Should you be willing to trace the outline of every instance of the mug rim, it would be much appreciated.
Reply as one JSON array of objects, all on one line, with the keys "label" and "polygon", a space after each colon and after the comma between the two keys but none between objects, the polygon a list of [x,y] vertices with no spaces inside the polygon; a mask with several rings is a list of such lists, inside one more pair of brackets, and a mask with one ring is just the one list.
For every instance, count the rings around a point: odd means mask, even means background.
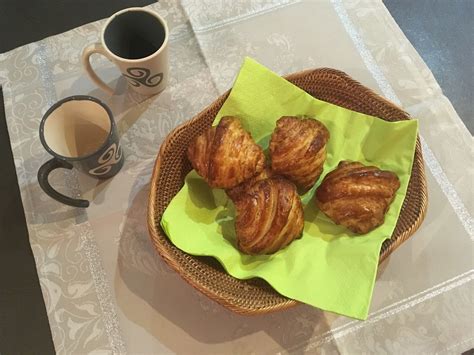
[{"label": "mug rim", "polygon": [[[108,146],[109,141],[113,134],[115,129],[115,124],[112,113],[109,107],[104,103],[100,100],[92,96],[88,95],[73,95],[62,99],[53,104],[45,113],[41,119],[39,132],[41,142],[46,151],[56,158],[67,161],[79,161],[87,159],[95,155],[102,150]],[[108,134],[102,145],[93,152],[86,155],[74,157],[67,157],[60,154],[56,152],[48,145],[44,136],[44,129],[45,123],[49,116],[58,108],[65,103],[71,101],[92,101],[101,106],[106,111],[110,121],[111,126]]]},{"label": "mug rim", "polygon": [[[154,11],[145,8],[139,7],[132,7],[123,9],[113,14],[108,18],[101,31],[101,42],[104,48],[109,55],[116,60],[123,62],[136,63],[148,60],[157,55],[161,53],[168,44],[169,34],[169,30],[166,22],[159,14]],[[112,21],[114,19],[118,16],[131,11],[141,12],[145,12],[157,18],[160,23],[163,27],[165,31],[165,37],[161,46],[154,52],[146,57],[134,59],[130,59],[121,57],[113,53],[108,47],[105,40],[105,31]]]}]

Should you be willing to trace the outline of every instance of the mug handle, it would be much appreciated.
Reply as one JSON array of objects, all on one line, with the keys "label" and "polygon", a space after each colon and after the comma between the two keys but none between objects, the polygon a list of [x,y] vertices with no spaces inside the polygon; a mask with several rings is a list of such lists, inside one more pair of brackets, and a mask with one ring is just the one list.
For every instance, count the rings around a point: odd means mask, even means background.
[{"label": "mug handle", "polygon": [[88,46],[83,50],[82,57],[82,63],[87,73],[93,82],[100,88],[108,94],[113,95],[114,90],[101,79],[99,77],[96,73],[92,67],[90,63],[90,56],[95,53],[100,54],[106,57],[107,59],[112,61],[108,54],[104,48],[101,43],[96,43]]},{"label": "mug handle", "polygon": [[37,177],[40,186],[47,195],[56,200],[67,205],[75,207],[85,208],[89,206],[89,201],[81,199],[74,199],[64,195],[55,190],[50,184],[48,180],[49,174],[54,170],[58,168],[72,169],[73,165],[69,163],[56,158],[53,158],[45,163],[39,168]]}]

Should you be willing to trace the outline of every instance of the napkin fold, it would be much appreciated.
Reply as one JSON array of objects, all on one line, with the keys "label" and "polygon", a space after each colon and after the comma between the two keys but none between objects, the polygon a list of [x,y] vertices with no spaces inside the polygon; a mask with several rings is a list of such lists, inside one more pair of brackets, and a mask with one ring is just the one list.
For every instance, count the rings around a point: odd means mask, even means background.
[{"label": "napkin fold", "polygon": [[[254,256],[245,255],[236,248],[234,224],[235,213],[233,205],[222,190],[212,189],[193,171],[186,177],[185,184],[171,202],[163,215],[161,222],[162,227],[174,245],[189,254],[212,256],[219,260],[229,274],[240,279],[259,277],[264,279],[280,294],[325,310],[360,319],[366,319],[372,295],[382,242],[390,237],[395,227],[406,192],[413,162],[418,126],[416,120],[391,122],[350,110],[316,99],[250,58],[246,58],[229,96],[216,117],[215,124],[224,116],[230,115],[239,117],[244,127],[265,150],[277,120],[282,116],[288,115],[313,117],[324,123],[331,135],[327,148],[327,158],[322,175],[314,187],[302,197],[305,216],[305,224],[303,236],[284,249],[272,255]],[[325,175],[336,167],[341,160],[353,160],[395,172],[399,177],[401,185],[386,215],[384,224],[364,236],[356,236],[341,226],[336,225],[317,209],[313,197],[314,191]]]}]

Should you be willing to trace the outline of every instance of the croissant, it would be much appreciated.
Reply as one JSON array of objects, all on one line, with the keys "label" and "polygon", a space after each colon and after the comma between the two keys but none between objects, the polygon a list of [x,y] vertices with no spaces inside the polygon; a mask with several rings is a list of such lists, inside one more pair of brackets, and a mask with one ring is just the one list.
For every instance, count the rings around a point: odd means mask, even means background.
[{"label": "croissant", "polygon": [[373,166],[366,166],[358,162],[341,161],[335,170],[326,175],[321,184],[316,191],[316,202],[321,211],[337,224],[343,225],[355,233],[364,234],[372,230],[383,223],[385,214],[394,198],[396,192],[401,185],[396,174],[389,171],[385,171]]},{"label": "croissant", "polygon": [[271,170],[269,167],[265,167],[261,172],[231,189],[226,190],[226,194],[234,201],[241,197],[247,191],[254,185],[258,182],[265,179],[269,178],[273,175]]},{"label": "croissant", "polygon": [[304,225],[303,208],[295,186],[290,182],[282,178],[269,178],[256,182],[237,199],[233,200],[236,208],[236,218],[235,225],[238,248],[246,254],[271,254],[287,246],[294,240],[302,235]]},{"label": "croissant", "polygon": [[326,156],[326,145],[330,135],[326,127],[320,122],[314,119],[307,118],[303,119],[290,116],[284,116],[277,121],[276,128],[271,137],[270,144],[270,148],[271,166],[274,173],[284,176],[293,182],[302,189],[307,190],[313,186],[321,174]]},{"label": "croissant", "polygon": [[227,116],[222,118],[218,125],[207,130],[193,141],[188,148],[187,153],[188,158],[196,172],[212,187],[229,189],[239,184],[257,174],[264,169],[265,159],[263,151],[254,141],[249,133],[243,129],[239,120],[234,117]]}]

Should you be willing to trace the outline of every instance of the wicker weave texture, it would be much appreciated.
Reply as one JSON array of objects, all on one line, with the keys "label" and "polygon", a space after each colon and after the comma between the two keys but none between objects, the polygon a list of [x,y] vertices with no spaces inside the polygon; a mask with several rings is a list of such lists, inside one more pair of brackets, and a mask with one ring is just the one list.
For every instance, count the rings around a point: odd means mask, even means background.
[{"label": "wicker weave texture", "polygon": [[[191,120],[183,124],[170,133],[162,145],[155,164],[151,185],[148,209],[148,227],[151,239],[158,253],[162,256],[166,263],[182,276],[189,283],[212,299],[231,310],[243,314],[260,314],[279,310],[294,306],[297,302],[280,295],[261,279],[239,280],[227,274],[219,263],[212,257],[197,257],[184,253],[173,245],[160,227],[160,221],[163,213],[170,202],[183,185],[185,176],[192,168],[186,157],[186,150],[191,140],[209,127],[229,94],[228,91]],[[409,115],[402,110],[352,79],[344,73],[333,69],[324,68],[290,74],[286,79],[317,98],[355,111],[379,117],[388,121],[409,120]],[[418,138],[417,142],[412,173],[398,222],[391,238],[382,244],[380,262],[387,257],[416,231],[424,219],[427,205],[427,191],[421,146]]]}]

